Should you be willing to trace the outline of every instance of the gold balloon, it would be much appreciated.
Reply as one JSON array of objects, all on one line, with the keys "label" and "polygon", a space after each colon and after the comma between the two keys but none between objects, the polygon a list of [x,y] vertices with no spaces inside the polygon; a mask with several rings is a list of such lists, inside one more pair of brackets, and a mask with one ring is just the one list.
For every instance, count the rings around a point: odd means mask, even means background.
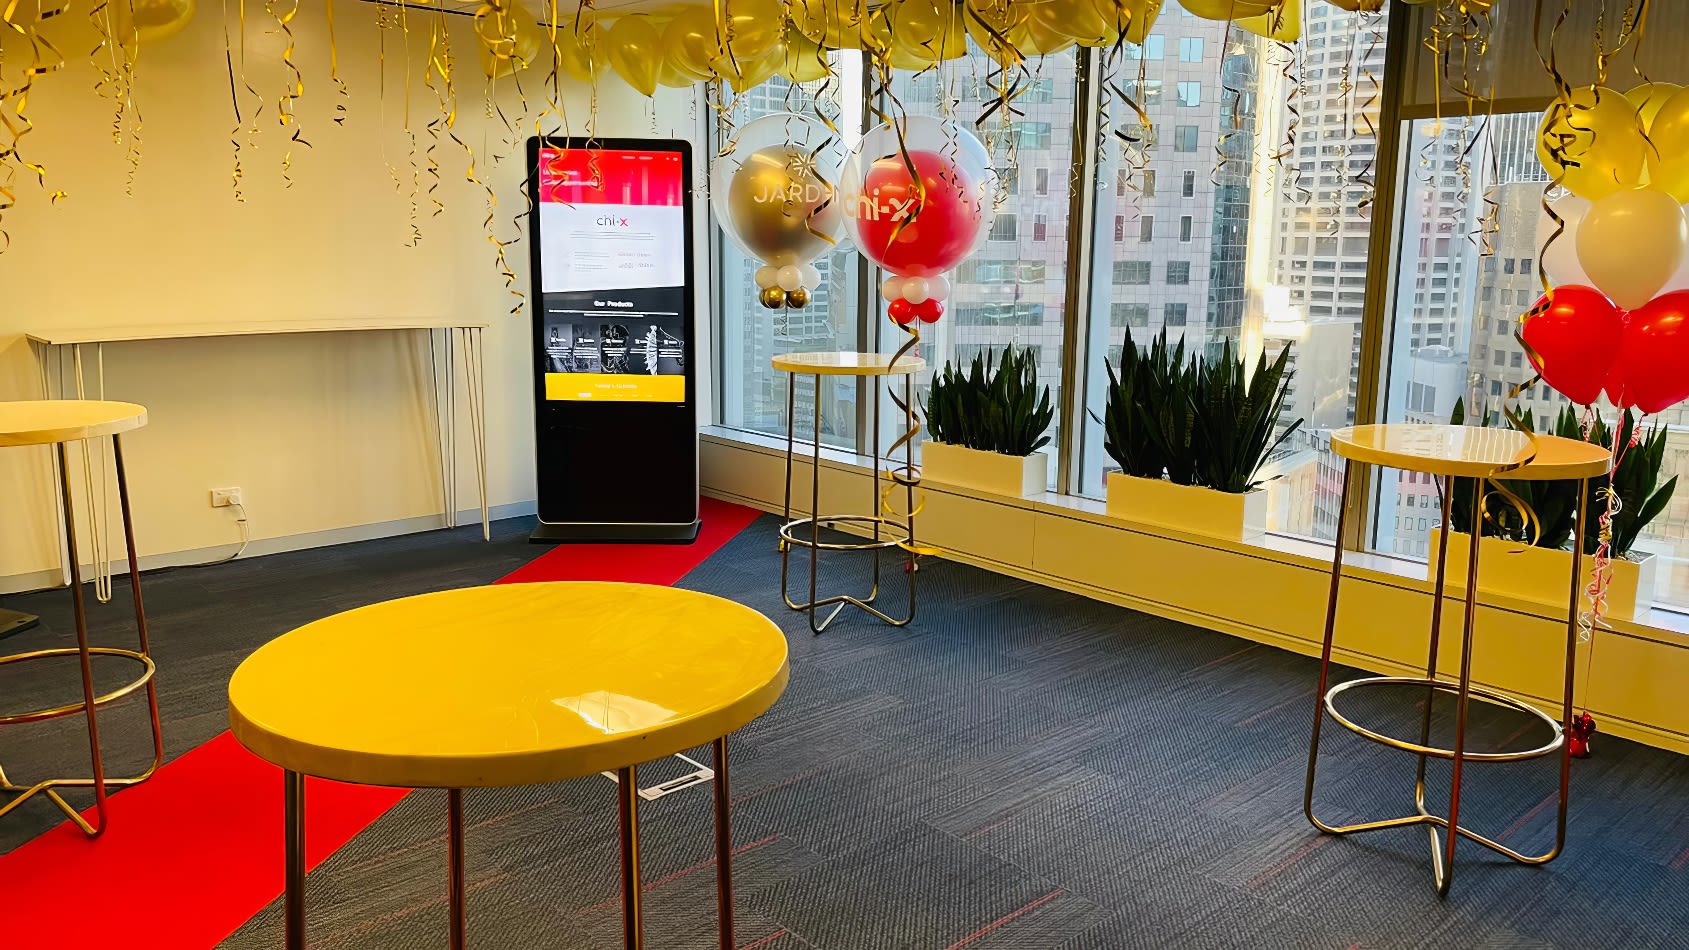
[{"label": "gold balloon", "polygon": [[508,76],[533,64],[538,59],[542,45],[546,38],[532,14],[513,0],[506,0],[505,5],[477,21],[476,29],[480,39],[478,54],[482,70],[489,79]]},{"label": "gold balloon", "polygon": [[1097,48],[1109,47],[1118,42],[1122,27],[1130,22],[1130,17],[1117,17],[1112,10],[1106,15],[1094,0],[1045,0],[1031,6],[1030,17],[1041,21],[1046,28],[1072,37],[1079,45]]},{"label": "gold balloon", "polygon": [[1124,35],[1129,42],[1140,45],[1144,43],[1160,14],[1164,0],[1124,0],[1129,4],[1135,4],[1133,17]]},{"label": "gold balloon", "polygon": [[1329,0],[1333,5],[1350,12],[1375,12],[1383,8],[1384,0]]},{"label": "gold balloon", "polygon": [[1292,43],[1297,42],[1301,35],[1301,0],[1284,0],[1268,12],[1258,16],[1241,18],[1237,21],[1237,25],[1250,32],[1278,42]]},{"label": "gold balloon", "polygon": [[1636,108],[1639,121],[1645,130],[1651,128],[1655,119],[1667,101],[1683,87],[1678,84],[1666,82],[1650,82],[1639,84],[1624,93],[1625,98]]},{"label": "gold balloon", "polygon": [[786,305],[786,292],[777,286],[760,289],[758,298],[760,303],[768,309],[778,309]]},{"label": "gold balloon", "polygon": [[784,12],[779,0],[718,0],[721,6],[722,17],[714,22],[716,29],[715,44],[724,51],[730,47],[735,59],[753,61],[763,59],[773,52],[780,35]]},{"label": "gold balloon", "polygon": [[736,60],[724,52],[714,63],[715,73],[726,80],[735,92],[743,93],[760,85],[774,75],[784,56],[783,51],[776,49],[771,53],[758,59],[740,58]]},{"label": "gold balloon", "polygon": [[835,236],[843,223],[841,205],[833,186],[817,174],[806,150],[786,143],[762,148],[750,154],[733,175],[728,190],[728,219],[723,225],[730,227],[752,256],[778,266],[808,262],[830,250],[834,244],[814,232]]},{"label": "gold balloon", "polygon": [[[968,34],[984,52],[1001,66],[1009,67],[1018,64],[1025,55],[1016,38],[1024,35],[1029,6],[1043,6],[1039,4],[1030,5],[1009,0],[967,0],[965,27]],[[1060,30],[1061,35],[1068,35],[1065,30]]]},{"label": "gold balloon", "polygon": [[1062,52],[1075,46],[1076,42],[1073,38],[1053,29],[1040,19],[1028,17],[1021,31],[1023,40],[1020,44],[1023,52],[1030,56],[1037,55],[1049,55]]},{"label": "gold balloon", "polygon": [[675,16],[663,30],[662,39],[666,60],[677,71],[689,75],[698,80],[709,80],[715,78],[711,64],[720,50],[715,46],[716,36],[713,15],[709,6],[687,8]]},{"label": "gold balloon", "polygon": [[807,306],[810,301],[810,292],[802,287],[784,293],[784,303],[787,308],[801,308]]},{"label": "gold balloon", "polygon": [[679,68],[670,58],[665,58],[659,63],[658,78],[659,85],[671,88],[687,88],[702,80]]},{"label": "gold balloon", "polygon": [[1689,87],[1674,94],[1660,107],[1649,128],[1646,148],[1650,187],[1670,194],[1680,202],[1689,202]]},{"label": "gold balloon", "polygon": [[1192,15],[1200,18],[1223,21],[1261,15],[1269,11],[1278,4],[1278,0],[1179,0],[1182,6]]},{"label": "gold balloon", "polygon": [[936,62],[958,58],[967,54],[966,14],[963,8],[947,0],[895,0],[890,10],[892,52],[917,65],[902,68],[923,68]]},{"label": "gold balloon", "polygon": [[1614,89],[1593,86],[1574,89],[1567,100],[1556,100],[1546,112],[1538,131],[1537,156],[1549,174],[1576,194],[1593,201],[1622,190],[1641,185],[1648,145],[1634,107]]},{"label": "gold balloon", "polygon": [[819,80],[831,74],[826,52],[820,46],[792,26],[787,32],[784,49],[777,70],[778,74],[795,83],[809,82]]},{"label": "gold balloon", "polygon": [[594,20],[584,20],[578,34],[572,22],[559,25],[556,32],[557,52],[563,71],[572,78],[582,83],[593,83],[609,66],[607,31]]},{"label": "gold balloon", "polygon": [[869,10],[866,0],[792,0],[791,12],[792,21],[804,35],[830,49],[863,49],[864,34],[868,33]]},{"label": "gold balloon", "polygon": [[659,33],[648,16],[641,14],[631,14],[620,17],[610,29],[605,39],[611,66],[627,83],[644,95],[651,96],[655,92],[661,58],[661,41]]},{"label": "gold balloon", "polygon": [[168,39],[183,30],[195,14],[196,0],[133,0],[133,3],[121,2],[112,5],[115,15],[114,32],[120,42],[137,41],[144,44],[151,44]]}]

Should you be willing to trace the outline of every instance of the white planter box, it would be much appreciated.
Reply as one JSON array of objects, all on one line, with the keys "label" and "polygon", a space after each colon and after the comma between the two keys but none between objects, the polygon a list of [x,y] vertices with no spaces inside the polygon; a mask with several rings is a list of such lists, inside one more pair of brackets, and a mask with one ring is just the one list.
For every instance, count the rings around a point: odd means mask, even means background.
[{"label": "white planter box", "polygon": [[1245,493],[1230,493],[1197,486],[1178,485],[1163,479],[1150,479],[1109,472],[1107,476],[1106,513],[1112,518],[1172,528],[1186,532],[1234,540],[1259,540],[1265,533],[1268,504],[1267,492],[1259,489]]},{"label": "white planter box", "polygon": [[[1568,603],[1572,552],[1531,546],[1486,536],[1480,543],[1479,589],[1562,608]],[[1655,588],[1657,557],[1645,553],[1636,560],[1615,557],[1609,561],[1611,568],[1605,615],[1614,619],[1631,620],[1651,603]],[[1447,580],[1450,585],[1464,585],[1469,554],[1470,535],[1456,531],[1449,538]],[[1441,530],[1433,527],[1429,540],[1430,547],[1427,578],[1435,581]],[[1583,576],[1579,590],[1585,590],[1593,577],[1595,558],[1585,555],[1582,564]],[[1587,595],[1580,596],[1580,610],[1589,609]]]},{"label": "white planter box", "polygon": [[927,441],[922,444],[921,476],[923,480],[948,484],[1011,497],[1026,497],[1044,493],[1048,487],[1048,456],[1039,451],[1024,457],[979,450],[933,441]]}]

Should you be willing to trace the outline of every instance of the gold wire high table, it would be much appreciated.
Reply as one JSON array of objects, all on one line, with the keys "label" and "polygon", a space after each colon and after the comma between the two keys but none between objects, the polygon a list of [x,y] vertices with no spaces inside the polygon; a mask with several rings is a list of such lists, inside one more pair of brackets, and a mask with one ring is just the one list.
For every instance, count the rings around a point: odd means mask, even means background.
[{"label": "gold wire high table", "polygon": [[[870,444],[873,460],[873,492],[869,514],[820,514],[820,489],[823,380],[828,377],[850,376],[871,381],[890,376],[903,376],[905,406],[913,406],[913,377],[927,366],[924,360],[913,355],[895,359],[893,354],[850,352],[804,352],[775,356],[771,362],[774,369],[791,375],[788,385],[783,522],[780,528],[781,592],[785,604],[792,610],[806,612],[812,633],[821,634],[846,606],[854,606],[893,626],[906,626],[915,614],[914,484],[904,483],[905,506],[902,518],[881,510],[880,459],[880,408],[878,394],[873,394]],[[812,479],[809,517],[793,519],[792,507],[797,377],[813,375],[814,423],[811,460]],[[863,598],[845,593],[821,597],[817,592],[818,558],[821,551],[870,551],[873,556],[872,584]],[[909,602],[902,618],[895,618],[878,608],[882,551],[900,547],[910,551],[904,563]],[[809,550],[809,578],[807,599],[799,602],[789,592],[789,552],[794,545]],[[858,541],[823,542],[820,529],[844,525],[871,527],[871,536]],[[904,473],[913,473],[912,441],[904,443]],[[829,606],[834,608],[818,621],[818,609]]]},{"label": "gold wire high table", "polygon": [[[27,785],[13,783],[0,767],[0,792],[16,795],[0,809],[1,817],[38,794],[55,803],[88,837],[98,837],[106,829],[108,792],[143,782],[163,763],[163,750],[155,682],[139,575],[132,516],[121,434],[146,425],[146,409],[132,403],[82,400],[0,401],[0,447],[53,446],[59,483],[64,543],[68,554],[69,584],[77,641],[75,648],[51,648],[0,656],[0,665],[76,656],[81,676],[82,702],[0,716],[0,725],[35,722],[82,713],[85,720],[91,759],[90,777],[50,778]],[[90,646],[74,505],[70,484],[69,443],[93,440],[111,439],[126,546],[138,644],[138,650]],[[96,711],[144,687],[154,748],[151,763],[136,776],[114,777],[105,774]],[[137,663],[139,675],[107,693],[96,694],[91,664],[94,656],[110,656]],[[96,819],[91,825],[58,791],[69,787],[94,791]]]},{"label": "gold wire high table", "polygon": [[[1328,687],[1342,571],[1342,544],[1335,545],[1304,797],[1305,816],[1322,832],[1339,835],[1414,825],[1427,825],[1432,859],[1433,882],[1440,897],[1449,893],[1456,843],[1463,836],[1523,864],[1544,864],[1560,855],[1565,843],[1570,770],[1569,736],[1573,719],[1574,669],[1577,647],[1588,481],[1610,470],[1610,453],[1599,445],[1550,436],[1531,437],[1515,430],[1446,425],[1391,424],[1350,427],[1332,433],[1332,451],[1346,460],[1336,537],[1342,539],[1349,510],[1348,495],[1358,464],[1370,464],[1429,474],[1438,479],[1444,523],[1452,507],[1454,478],[1473,478],[1473,519],[1481,519],[1486,479],[1493,476],[1513,480],[1578,480],[1579,490],[1566,628],[1564,690],[1559,720],[1529,705],[1470,682],[1481,544],[1469,544],[1459,674],[1453,681],[1438,675],[1438,652],[1450,530],[1441,532],[1425,677],[1365,677]],[[1322,723],[1328,715],[1338,724],[1370,740],[1417,755],[1413,815],[1339,826],[1327,823],[1315,814],[1314,797]],[[1459,824],[1459,811],[1466,763],[1519,761],[1558,753],[1561,757],[1555,844],[1545,853],[1528,856]],[[1426,690],[1419,741],[1404,740],[1361,725],[1338,711],[1337,698],[1352,690],[1381,685],[1423,686]],[[1554,733],[1552,739],[1538,747],[1521,751],[1471,752],[1465,747],[1469,700],[1474,697],[1536,717]],[[1446,816],[1433,813],[1426,804],[1426,765],[1429,757],[1452,761],[1451,794]],[[1456,715],[1452,749],[1430,745],[1432,700],[1437,691],[1456,695]]]},{"label": "gold wire high table", "polygon": [[711,743],[715,762],[699,779],[713,782],[720,947],[734,947],[727,736],[773,706],[788,680],[787,642],[776,624],[750,608],[715,596],[668,587],[606,582],[553,582],[483,586],[414,596],[358,608],[299,627],[258,649],[236,669],[229,686],[231,731],[248,750],[284,770],[286,947],[305,947],[305,775],[372,785],[446,789],[450,947],[463,950],[466,930],[462,789],[542,784],[609,771],[616,777],[625,948],[643,947],[637,811],[640,798],[656,797],[637,787],[636,765]]}]

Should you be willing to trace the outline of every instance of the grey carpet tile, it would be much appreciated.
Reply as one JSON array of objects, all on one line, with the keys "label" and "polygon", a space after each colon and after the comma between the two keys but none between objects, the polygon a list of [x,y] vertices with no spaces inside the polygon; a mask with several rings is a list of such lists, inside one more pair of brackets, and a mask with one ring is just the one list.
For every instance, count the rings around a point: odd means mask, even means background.
[{"label": "grey carpet tile", "polygon": [[[755,950],[1274,948],[1689,948],[1689,759],[1598,735],[1596,757],[1575,764],[1568,853],[1543,868],[1523,868],[1462,841],[1453,895],[1434,896],[1424,828],[1345,838],[1322,837],[1302,817],[1302,786],[1317,667],[1311,659],[946,562],[922,561],[916,622],[896,630],[849,610],[821,637],[780,603],[774,521],[763,518],[688,575],[681,586],[727,596],[769,614],[788,634],[793,676],[781,702],[730,740],[739,947]],[[491,580],[538,553],[508,524],[490,547],[463,531],[290,555],[146,579],[162,644],[168,628],[172,653],[161,674],[172,755],[222,730],[225,679],[242,655],[281,630],[334,610],[405,593]],[[467,795],[470,946],[516,950],[621,946],[613,784],[592,777],[538,788],[473,791]],[[445,934],[443,793],[415,792],[311,874],[309,914],[315,947],[379,950],[440,945]],[[715,947],[715,886],[709,792],[702,787],[641,806],[648,946]],[[1415,760],[1327,725],[1317,802],[1334,822],[1401,814],[1411,807]],[[1521,849],[1552,841],[1554,762],[1469,768],[1463,815]],[[1384,691],[1350,694],[1345,709],[1417,738],[1422,695]],[[1473,748],[1517,748],[1541,739],[1519,715],[1479,704],[1471,716]],[[77,754],[76,730],[1,737],[0,754],[39,764]],[[277,946],[281,908],[272,903],[225,942],[231,949]],[[869,584],[865,557],[825,556],[821,590]],[[1432,808],[1447,807],[1449,764],[1433,761],[1426,777]],[[1454,724],[1450,699],[1432,702],[1433,741],[1446,741]],[[887,558],[881,596],[898,604],[903,577]],[[23,822],[0,826],[0,848],[33,834]],[[46,605],[58,592],[8,600],[8,606]],[[648,783],[678,768],[660,762],[644,768]],[[793,587],[807,586],[807,565],[797,551]],[[107,743],[134,742],[135,721]]]}]

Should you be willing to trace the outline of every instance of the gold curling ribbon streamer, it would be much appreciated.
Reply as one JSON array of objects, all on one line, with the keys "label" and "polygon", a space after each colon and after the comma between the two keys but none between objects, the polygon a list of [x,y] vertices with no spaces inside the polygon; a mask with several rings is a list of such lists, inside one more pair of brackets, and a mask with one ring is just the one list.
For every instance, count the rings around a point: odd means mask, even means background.
[{"label": "gold curling ribbon streamer", "polygon": [[[880,504],[882,515],[894,518],[900,516],[892,502],[893,493],[900,488],[911,491],[915,500],[906,516],[910,529],[905,540],[897,545],[913,557],[940,554],[942,550],[929,544],[920,544],[912,541],[914,518],[925,508],[925,493],[922,487],[919,466],[911,462],[901,465],[896,464],[895,456],[899,448],[910,447],[923,430],[919,414],[914,403],[900,398],[895,385],[888,383],[886,392],[896,408],[903,412],[909,426],[888,448],[885,455],[887,466],[877,475],[886,482],[881,489]],[[918,353],[922,337],[916,321],[903,325],[887,320],[909,337],[891,358],[888,365],[895,368],[899,360],[912,351]],[[878,439],[878,432],[870,437]]]},{"label": "gold curling ribbon streamer", "polygon": [[289,77],[277,104],[278,122],[284,128],[293,126],[288,146],[284,147],[282,161],[282,177],[286,188],[292,188],[291,166],[292,143],[308,148],[313,146],[303,138],[294,105],[304,92],[303,74],[292,58],[297,45],[290,25],[299,10],[299,0],[266,0],[266,10],[275,20],[285,40],[282,60]]},{"label": "gold curling ribbon streamer", "polygon": [[[430,21],[429,44],[424,73],[424,86],[435,94],[440,113],[428,121],[425,127],[430,140],[424,154],[429,183],[425,192],[433,207],[430,216],[437,217],[443,213],[444,207],[438,192],[441,183],[440,164],[437,155],[442,129],[455,120],[455,99],[449,98],[449,39],[446,35],[445,12],[440,9]],[[435,77],[438,71],[443,77],[441,84],[436,85]]]},{"label": "gold curling ribbon streamer", "polygon": [[[19,0],[8,0],[0,17],[0,23],[25,39],[31,47],[31,62],[23,71],[21,82],[0,92],[0,126],[4,127],[5,140],[0,143],[0,217],[17,202],[14,185],[19,167],[33,173],[42,187],[46,186],[46,168],[38,163],[32,163],[22,156],[20,148],[23,137],[33,130],[34,124],[27,114],[29,96],[37,78],[60,69],[66,64],[62,53],[38,29],[39,25],[66,12],[69,4],[37,10],[37,14],[22,21],[18,19]],[[10,235],[0,227],[0,252],[10,245]],[[53,190],[49,199],[55,202],[66,195],[62,190]]]},{"label": "gold curling ribbon streamer", "polygon": [[330,67],[330,80],[335,84],[337,91],[334,122],[343,126],[348,113],[346,102],[350,97],[349,88],[338,72],[338,54],[335,30],[334,0],[325,0],[325,22],[329,53]]},{"label": "gold curling ribbon streamer", "polygon": [[230,132],[230,141],[233,151],[233,165],[231,176],[234,197],[237,202],[244,202],[245,198],[241,186],[243,174],[241,159],[241,133],[245,123],[241,111],[239,88],[236,75],[234,44],[229,31],[230,20],[227,0],[223,0],[223,24],[225,40],[225,54],[227,75],[235,123]]}]

